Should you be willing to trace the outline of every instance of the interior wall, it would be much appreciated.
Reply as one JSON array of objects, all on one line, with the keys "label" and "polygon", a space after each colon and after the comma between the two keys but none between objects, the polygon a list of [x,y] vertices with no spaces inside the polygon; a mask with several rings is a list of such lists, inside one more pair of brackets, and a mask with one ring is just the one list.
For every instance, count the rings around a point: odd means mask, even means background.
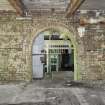
[{"label": "interior wall", "polygon": [[[79,80],[86,79],[86,80],[91,79],[97,80],[98,79],[104,79],[105,77],[105,54],[105,50],[99,51],[101,52],[93,51],[95,50],[91,51],[87,50],[87,48],[95,48],[99,45],[104,49],[105,47],[105,35],[101,36],[103,37],[102,40],[104,41],[101,41],[99,34],[95,34],[95,36],[91,37],[90,38],[90,34],[85,34],[87,35],[81,38],[81,36],[80,38],[76,30],[76,25],[72,24],[70,20],[63,19],[58,18],[58,19],[53,17],[53,19],[51,18],[35,18],[31,20],[16,20],[14,15],[13,17],[6,16],[4,17],[0,17],[0,63],[0,79],[1,81],[12,80],[19,80],[28,81],[32,80],[32,52],[33,40],[34,42],[36,36],[41,32],[50,27],[58,28],[59,30],[59,27],[63,27],[64,29],[68,29],[74,34],[70,36],[74,44],[76,51],[75,49],[74,61],[75,59],[74,63],[77,64],[75,68],[78,70],[74,72],[76,76],[75,80]],[[93,42],[94,39],[94,44]],[[91,47],[86,47],[89,46]]]}]

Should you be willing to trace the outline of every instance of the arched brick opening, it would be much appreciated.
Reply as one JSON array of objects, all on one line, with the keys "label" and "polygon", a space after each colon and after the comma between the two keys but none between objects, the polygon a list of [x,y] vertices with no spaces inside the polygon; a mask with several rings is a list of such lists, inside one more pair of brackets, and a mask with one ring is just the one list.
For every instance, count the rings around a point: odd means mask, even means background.
[{"label": "arched brick opening", "polygon": [[71,26],[71,27],[66,25],[58,24],[43,24],[45,25],[41,24],[39,25],[37,25],[39,26],[34,29],[33,30],[31,38],[30,42],[31,40],[30,49],[31,47],[30,51],[31,50],[30,56],[31,54],[30,59],[31,62],[30,67],[32,72],[31,73],[31,80],[32,78],[33,73],[32,66],[32,56],[33,42],[34,42],[36,38],[39,34],[40,33],[46,30],[51,29],[55,29],[62,32],[62,31],[66,31],[67,34],[68,32],[68,36],[70,40],[71,40],[74,47],[74,80],[79,80],[80,78],[80,72],[78,62],[78,46],[77,42],[76,35],[78,35],[75,29]]}]

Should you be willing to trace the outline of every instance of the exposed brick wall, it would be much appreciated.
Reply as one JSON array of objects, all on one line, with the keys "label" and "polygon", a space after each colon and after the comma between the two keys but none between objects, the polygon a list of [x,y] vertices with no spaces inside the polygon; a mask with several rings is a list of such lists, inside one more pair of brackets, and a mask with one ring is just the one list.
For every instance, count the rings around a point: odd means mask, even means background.
[{"label": "exposed brick wall", "polygon": [[[84,52],[85,52],[82,57],[83,57],[83,62],[85,62],[84,66],[85,68],[85,70],[87,74],[87,78],[92,79],[96,79],[101,80],[99,79],[104,79],[105,75],[105,46],[104,48],[105,44],[105,35],[104,31],[103,33],[97,33],[95,30],[93,33],[92,31],[90,35],[90,32],[85,33],[87,34],[82,38],[82,40],[84,44]],[[91,28],[90,31],[92,30]]]},{"label": "exposed brick wall", "polygon": [[[32,78],[32,43],[38,30],[40,30],[46,27],[53,26],[51,27],[59,26],[63,26],[68,28],[72,31],[76,31],[76,29],[71,29],[71,26],[76,27],[77,24],[72,25],[74,24],[69,20],[65,19],[60,19],[42,18],[35,18],[32,20],[22,20],[24,21],[15,20],[15,16],[11,17],[2,17],[4,16],[0,17],[0,80],[31,80]],[[78,46],[77,51],[77,59],[78,67],[80,74],[80,78],[83,79],[93,79],[95,80],[100,79],[104,79],[105,77],[105,36],[104,32],[103,34],[98,33],[95,31],[93,32],[91,28],[87,28],[91,31],[89,32],[87,32],[81,39],[76,32],[74,36],[73,36],[77,42]]]},{"label": "exposed brick wall", "polygon": [[24,38],[26,34],[24,34],[28,31],[24,31],[26,26],[31,22],[26,23],[28,22],[21,22],[14,20],[14,17],[8,18],[10,17],[1,17],[0,22],[0,80],[4,80],[2,81],[9,80],[27,80],[28,78],[28,76],[26,76],[27,72],[26,62],[27,64],[26,57],[26,53],[23,53],[24,48],[23,44],[24,42]]}]

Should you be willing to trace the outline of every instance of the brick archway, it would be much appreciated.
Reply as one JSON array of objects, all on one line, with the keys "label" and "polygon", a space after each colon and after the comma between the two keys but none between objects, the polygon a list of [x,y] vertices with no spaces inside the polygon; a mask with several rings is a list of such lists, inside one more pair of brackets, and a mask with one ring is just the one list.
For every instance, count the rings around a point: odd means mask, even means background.
[{"label": "brick archway", "polygon": [[[35,39],[39,34],[40,33],[46,30],[51,29],[55,29],[62,32],[63,31],[67,33],[70,40],[71,40],[74,47],[74,80],[79,80],[80,76],[80,72],[79,74],[80,71],[78,65],[79,67],[78,62],[78,46],[77,42],[76,35],[78,35],[74,28],[72,26],[70,27],[66,25],[62,24],[64,25],[60,24],[52,23],[54,24],[48,23],[44,23],[46,24],[41,24],[35,27],[37,28],[33,29],[33,30],[30,42],[30,46],[31,50],[30,48],[31,51],[30,56],[31,54],[30,59],[31,62],[30,67],[32,72],[32,53],[33,43]],[[32,75],[33,71],[31,74],[32,74],[31,76],[32,78],[33,73]]]}]

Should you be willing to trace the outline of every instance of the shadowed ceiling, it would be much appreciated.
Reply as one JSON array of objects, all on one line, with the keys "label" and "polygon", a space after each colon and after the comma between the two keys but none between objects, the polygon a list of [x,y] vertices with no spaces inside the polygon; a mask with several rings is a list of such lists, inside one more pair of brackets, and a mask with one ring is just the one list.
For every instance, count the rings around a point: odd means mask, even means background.
[{"label": "shadowed ceiling", "polygon": [[11,12],[16,12],[18,14],[22,16],[26,16],[26,14],[30,14],[32,15],[39,14],[46,15],[47,13],[50,14],[54,14],[52,13],[58,14],[62,14],[68,17],[75,13],[75,12],[77,9],[84,10],[105,10],[105,0],[0,0],[0,12],[4,13],[4,11],[8,12],[13,11]]},{"label": "shadowed ceiling", "polygon": [[16,11],[11,5],[8,1],[9,0],[0,0],[0,11],[5,11],[3,10],[8,11]]},{"label": "shadowed ceiling", "polygon": [[38,13],[43,12],[55,12],[56,13],[65,12],[67,7],[70,2],[70,0],[24,0],[22,1],[26,8],[27,9],[31,12],[35,12],[33,13],[37,12],[35,13],[40,12]]},{"label": "shadowed ceiling", "polygon": [[98,10],[96,9],[101,10],[105,10],[105,0],[85,0],[83,4],[81,5],[80,9],[83,10]]}]

